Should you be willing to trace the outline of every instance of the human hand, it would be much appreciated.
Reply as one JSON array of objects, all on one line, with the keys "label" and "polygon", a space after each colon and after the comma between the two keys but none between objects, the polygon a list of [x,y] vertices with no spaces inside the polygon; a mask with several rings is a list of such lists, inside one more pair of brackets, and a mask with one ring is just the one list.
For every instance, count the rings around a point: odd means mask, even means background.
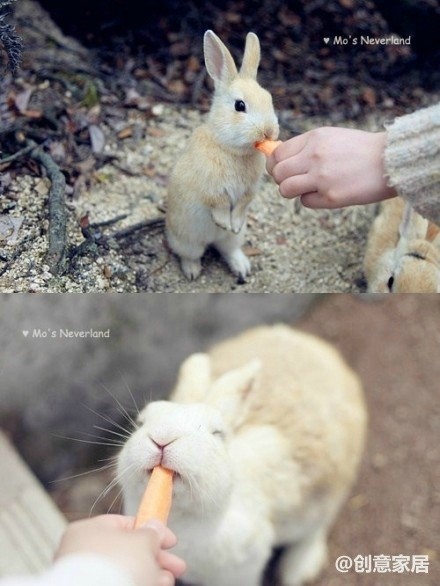
[{"label": "human hand", "polygon": [[71,523],[64,534],[54,559],[59,559],[70,554],[89,553],[108,557],[128,572],[139,586],[173,586],[176,578],[183,574],[185,567],[184,561],[169,552],[165,551],[175,545],[177,540],[174,534],[159,521],[151,521],[139,529],[134,530],[134,518],[120,515],[103,515]]},{"label": "human hand", "polygon": [[337,208],[352,205],[374,203],[397,195],[394,189],[387,185],[383,159],[386,137],[386,132],[370,132],[353,129],[330,127],[321,127],[292,138],[281,144],[267,160],[267,170],[278,184],[281,195],[286,198],[300,197],[303,206],[313,208]]}]

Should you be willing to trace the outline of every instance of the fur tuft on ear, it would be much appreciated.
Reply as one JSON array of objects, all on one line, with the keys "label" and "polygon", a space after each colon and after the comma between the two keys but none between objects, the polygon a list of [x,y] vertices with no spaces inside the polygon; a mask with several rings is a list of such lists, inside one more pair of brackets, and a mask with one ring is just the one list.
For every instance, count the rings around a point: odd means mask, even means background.
[{"label": "fur tuft on ear", "polygon": [[205,64],[209,75],[214,81],[216,85],[220,84],[229,85],[237,75],[237,69],[233,57],[227,48],[216,34],[211,30],[207,30],[204,35],[204,50]]},{"label": "fur tuft on ear", "polygon": [[399,227],[399,234],[401,242],[407,242],[416,239],[423,239],[426,237],[429,221],[415,212],[410,204],[406,202],[403,210],[402,217]]},{"label": "fur tuft on ear", "polygon": [[247,34],[244,54],[242,64],[240,70],[240,76],[247,78],[256,79],[260,60],[260,45],[258,37],[255,33],[251,32]]},{"label": "fur tuft on ear", "polygon": [[210,359],[208,355],[204,353],[196,353],[189,356],[181,365],[179,371],[176,385],[171,395],[170,400],[181,403],[189,403],[198,402],[203,400],[208,390],[211,383],[211,368]]},{"label": "fur tuft on ear", "polygon": [[261,361],[256,359],[241,367],[227,372],[214,381],[206,399],[209,404],[217,409],[221,412],[226,423],[233,429],[239,427],[245,418],[247,413],[247,400],[255,385],[262,367]]}]

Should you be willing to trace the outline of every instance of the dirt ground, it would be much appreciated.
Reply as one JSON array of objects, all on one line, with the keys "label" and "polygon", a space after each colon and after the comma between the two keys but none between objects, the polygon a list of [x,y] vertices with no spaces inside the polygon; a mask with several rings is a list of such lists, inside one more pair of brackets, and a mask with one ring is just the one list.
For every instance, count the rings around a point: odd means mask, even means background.
[{"label": "dirt ground", "polygon": [[[48,206],[50,185],[45,169],[25,155],[0,166],[0,290],[6,292],[355,292],[362,291],[362,260],[375,206],[353,207],[337,211],[310,211],[283,200],[270,176],[265,176],[249,216],[246,249],[254,268],[246,284],[239,285],[215,253],[206,253],[202,276],[195,282],[186,281],[164,241],[163,227],[167,179],[175,161],[193,129],[204,119],[213,92],[202,63],[201,46],[204,27],[213,26],[239,56],[246,31],[258,30],[262,46],[262,80],[274,96],[283,139],[321,125],[333,124],[379,131],[389,119],[435,101],[439,95],[428,65],[421,66],[410,46],[371,47],[363,50],[323,47],[322,31],[362,34],[367,18],[370,33],[384,37],[392,32],[371,2],[362,2],[358,9],[351,1],[318,2],[310,9],[300,1],[293,12],[277,1],[271,12],[266,2],[254,13],[239,3],[225,7],[208,4],[204,13],[183,15],[180,28],[162,16],[154,32],[160,35],[150,53],[146,46],[133,44],[129,37],[107,35],[105,44],[96,29],[91,40],[104,47],[86,46],[63,33],[37,1],[23,0],[16,4],[15,21],[26,48],[18,79],[6,75],[0,82],[0,134],[3,159],[20,150],[16,132],[39,143],[52,158],[66,178],[67,263],[61,274],[54,274],[47,259],[49,221]],[[282,37],[282,50],[274,43],[274,30]]]},{"label": "dirt ground", "polygon": [[[440,580],[439,550],[440,520],[439,476],[440,472],[440,407],[438,384],[440,375],[439,346],[440,303],[437,296],[369,296],[331,295],[315,300],[304,316],[295,322],[295,326],[321,336],[337,346],[362,379],[370,417],[367,448],[357,482],[330,535],[329,565],[316,586],[436,586]],[[428,555],[430,562],[429,574],[357,574],[353,571],[343,575],[335,571],[334,562],[341,555],[359,555]],[[102,472],[79,477],[70,481],[50,483],[49,488],[54,499],[69,519],[86,516],[111,477],[110,473]],[[111,505],[117,510],[120,504],[115,491],[93,506],[93,513],[106,512]],[[89,468],[96,467],[100,455],[92,451],[94,459]],[[276,586],[276,579],[270,574],[266,586]]]},{"label": "dirt ground", "polygon": [[368,446],[358,480],[347,506],[338,520],[330,538],[330,562],[340,555],[426,553],[432,561],[429,576],[388,574],[384,576],[354,574],[338,575],[331,563],[323,579],[317,583],[321,586],[358,585],[422,586],[439,584],[440,578],[439,540],[440,534],[440,500],[439,485],[440,463],[440,410],[439,387],[440,365],[438,360],[440,304],[437,296],[404,296],[397,299],[363,300],[341,296],[331,296],[298,325],[335,343],[363,379],[370,417]]}]

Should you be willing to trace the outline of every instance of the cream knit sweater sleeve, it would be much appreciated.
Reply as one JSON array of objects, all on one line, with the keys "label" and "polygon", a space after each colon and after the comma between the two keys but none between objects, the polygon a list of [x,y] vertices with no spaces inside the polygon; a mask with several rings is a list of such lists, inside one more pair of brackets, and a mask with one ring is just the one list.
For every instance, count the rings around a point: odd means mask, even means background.
[{"label": "cream knit sweater sleeve", "polygon": [[399,195],[411,202],[415,210],[428,219],[440,225],[440,103],[432,106],[418,110],[413,113],[397,118],[394,122],[387,126],[387,142],[385,152],[385,169],[391,186],[395,187]]},{"label": "cream knit sweater sleeve", "polygon": [[44,573],[37,576],[29,576],[0,579],[0,586],[136,586],[135,582],[127,572],[109,558],[93,554],[72,554],[62,558],[55,562],[53,566]]}]

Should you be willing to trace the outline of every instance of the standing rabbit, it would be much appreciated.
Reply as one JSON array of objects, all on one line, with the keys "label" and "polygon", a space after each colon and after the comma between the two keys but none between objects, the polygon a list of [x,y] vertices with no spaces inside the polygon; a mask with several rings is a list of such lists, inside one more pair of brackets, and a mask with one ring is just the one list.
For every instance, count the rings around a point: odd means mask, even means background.
[{"label": "standing rabbit", "polygon": [[366,413],[360,381],[331,346],[317,338],[281,325],[257,327],[217,345],[208,354],[193,354],[181,366],[176,386],[169,401],[151,402],[140,414],[137,428],[123,447],[118,460],[118,477],[123,489],[125,513],[135,515],[152,468],[160,463],[174,472],[173,499],[169,525],[180,539],[175,551],[189,564],[184,583],[200,586],[259,586],[274,548],[281,546],[285,549],[279,564],[279,579],[282,586],[298,586],[317,577],[325,564],[328,532],[355,478],[364,445]]},{"label": "standing rabbit", "polygon": [[421,216],[399,197],[395,197],[382,203],[379,215],[375,218],[369,234],[364,260],[364,273],[367,283],[368,292],[375,293],[399,293],[440,292],[440,228],[430,222]]},{"label": "standing rabbit", "polygon": [[213,31],[207,30],[204,36],[204,52],[206,68],[215,85],[214,98],[206,123],[196,129],[172,172],[169,183],[166,222],[166,233],[169,246],[180,258],[182,270],[188,279],[196,279],[201,271],[201,259],[207,247],[211,244],[218,250],[233,272],[242,282],[250,272],[250,262],[241,249],[245,237],[247,208],[254,197],[265,166],[264,156],[254,148],[255,142],[268,138],[277,139],[279,131],[278,121],[273,108],[271,95],[259,85],[256,79],[260,56],[259,38],[253,32],[247,35],[242,66],[238,72],[230,52]]}]

